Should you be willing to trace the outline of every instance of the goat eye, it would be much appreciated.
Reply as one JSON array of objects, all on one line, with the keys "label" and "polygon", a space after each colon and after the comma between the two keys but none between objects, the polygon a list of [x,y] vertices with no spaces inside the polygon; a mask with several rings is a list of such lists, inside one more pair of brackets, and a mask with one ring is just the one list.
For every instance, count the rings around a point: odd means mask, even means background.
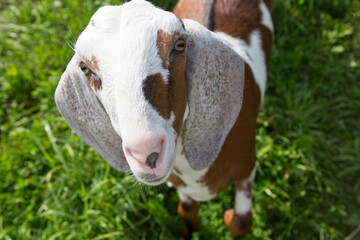
[{"label": "goat eye", "polygon": [[79,66],[80,68],[84,73],[85,74],[90,85],[91,86],[96,90],[100,89],[102,86],[102,82],[100,78],[90,70],[84,62],[80,62]]},{"label": "goat eye", "polygon": [[80,62],[79,66],[81,69],[85,74],[89,71],[90,71],[90,70],[84,62]]},{"label": "goat eye", "polygon": [[79,66],[83,72],[87,69],[88,69],[85,63],[84,62],[80,62]]},{"label": "goat eye", "polygon": [[174,48],[175,51],[179,52],[183,52],[185,50],[186,46],[185,40],[184,39],[180,39],[176,41]]},{"label": "goat eye", "polygon": [[84,62],[80,62],[79,66],[82,71],[83,71],[87,78],[91,78],[90,77],[92,74],[92,72],[87,66]]}]

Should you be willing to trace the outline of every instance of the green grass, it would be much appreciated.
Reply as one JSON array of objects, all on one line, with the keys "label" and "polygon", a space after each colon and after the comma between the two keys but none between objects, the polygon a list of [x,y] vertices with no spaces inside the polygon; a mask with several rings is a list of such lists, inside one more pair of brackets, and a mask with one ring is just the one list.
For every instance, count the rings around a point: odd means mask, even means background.
[{"label": "green grass", "polygon": [[[178,197],[175,191],[166,187],[149,188],[135,183],[132,177],[111,169],[94,150],[81,141],[69,128],[56,109],[53,94],[59,79],[73,53],[68,45],[73,43],[96,9],[101,5],[119,3],[116,1],[0,0],[0,232],[0,239],[179,239],[183,223],[176,213]],[[342,239],[360,224],[360,40],[360,6],[357,0],[283,0],[274,2],[273,15],[276,33],[265,101],[259,119],[257,138],[258,171],[254,192],[254,213],[253,232],[244,239]],[[223,211],[232,206],[234,189],[230,188],[212,201],[200,204],[200,231],[194,235],[194,239],[232,239],[222,221]],[[159,6],[171,9],[176,1],[154,1]]]}]

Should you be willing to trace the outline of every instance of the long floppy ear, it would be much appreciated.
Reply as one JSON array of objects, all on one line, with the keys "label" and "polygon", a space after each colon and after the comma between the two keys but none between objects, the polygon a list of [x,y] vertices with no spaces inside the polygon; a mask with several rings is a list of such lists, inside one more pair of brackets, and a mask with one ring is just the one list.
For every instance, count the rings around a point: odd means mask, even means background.
[{"label": "long floppy ear", "polygon": [[62,76],[55,93],[55,101],[60,112],[69,125],[78,135],[78,136],[88,144],[95,148],[98,153],[113,167],[119,171],[128,171],[129,167],[122,150],[122,140],[113,128],[110,119],[103,106],[89,85],[85,75],[81,70],[79,66],[79,60],[74,56],[71,60]]},{"label": "long floppy ear", "polygon": [[217,157],[228,134],[234,125],[240,112],[243,98],[244,80],[244,61],[240,56],[224,43],[213,33],[195,21],[189,20],[184,20],[185,27],[189,34],[187,50],[187,58],[186,75],[188,87],[189,114],[184,123],[183,130],[183,142],[186,156],[191,167],[197,170],[202,169],[210,165]]}]

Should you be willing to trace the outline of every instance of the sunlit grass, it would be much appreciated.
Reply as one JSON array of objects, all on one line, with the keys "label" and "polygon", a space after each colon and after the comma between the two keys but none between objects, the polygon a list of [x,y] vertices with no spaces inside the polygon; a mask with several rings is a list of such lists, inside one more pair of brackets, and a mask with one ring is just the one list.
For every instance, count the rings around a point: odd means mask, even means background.
[{"label": "sunlit grass", "polygon": [[[0,0],[0,239],[179,239],[183,223],[176,213],[178,197],[175,191],[165,186],[152,188],[136,183],[131,175],[116,172],[91,148],[81,141],[69,128],[56,109],[53,96],[58,81],[73,53],[71,47],[95,10],[102,5],[120,3],[116,1],[100,1]],[[276,34],[265,100],[259,118],[257,137],[258,170],[254,192],[253,232],[244,239],[342,239],[360,224],[360,83],[359,61],[360,57],[360,8],[357,0],[316,1],[287,0],[274,2],[273,13]],[[224,210],[232,207],[234,190],[230,188],[211,202],[200,204],[200,231],[194,235],[194,239],[232,239],[221,221]],[[162,8],[171,9],[175,1],[160,1],[153,1]]]}]

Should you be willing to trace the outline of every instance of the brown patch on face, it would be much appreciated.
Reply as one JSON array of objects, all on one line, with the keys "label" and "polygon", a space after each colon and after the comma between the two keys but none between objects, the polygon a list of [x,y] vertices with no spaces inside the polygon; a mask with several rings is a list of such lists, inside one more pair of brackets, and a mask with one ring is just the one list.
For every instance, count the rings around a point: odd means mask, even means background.
[{"label": "brown patch on face", "polygon": [[160,57],[162,61],[162,65],[164,69],[167,69],[167,63],[168,57],[173,47],[175,36],[176,33],[170,34],[168,34],[164,31],[160,29],[157,34],[157,42],[156,42]]},{"label": "brown patch on face", "polygon": [[173,126],[178,136],[180,136],[182,126],[183,122],[184,113],[186,108],[188,95],[187,94],[188,88],[187,90],[187,85],[185,73],[186,69],[186,54],[173,54],[172,56],[171,63],[169,67],[170,76],[169,80],[169,84],[170,94],[169,93],[170,109],[174,112],[175,118],[175,122],[174,120]]},{"label": "brown patch on face", "polygon": [[151,75],[146,78],[143,83],[143,90],[145,97],[150,103],[158,112],[160,115],[166,119],[170,119],[169,101],[168,86],[165,82],[161,74],[157,73],[158,74]]},{"label": "brown patch on face", "polygon": [[145,97],[161,116],[168,120],[171,116],[171,112],[173,112],[175,116],[175,120],[173,126],[179,137],[181,131],[182,123],[187,101],[187,88],[185,75],[185,71],[186,63],[185,56],[173,56],[172,63],[169,70],[170,74],[168,84],[166,84],[161,74],[159,73],[149,76],[144,80],[143,85],[143,90]]},{"label": "brown patch on face", "polygon": [[91,25],[95,27],[95,22],[93,18],[91,21]]},{"label": "brown patch on face", "polygon": [[[172,34],[168,34],[162,30],[158,30],[157,45],[163,68],[169,70],[169,75],[168,84],[166,84],[161,74],[160,73],[149,76],[144,80],[143,87],[143,91],[146,98],[154,108],[158,111],[160,115],[166,119],[171,118],[171,112],[173,112],[175,116],[173,126],[178,136],[180,135],[184,114],[187,102],[187,89],[185,73],[186,67],[186,51],[179,52],[173,49],[176,39],[181,38],[177,32],[173,32]],[[185,40],[186,37],[182,38]]]},{"label": "brown patch on face", "polygon": [[95,56],[93,55],[92,54],[91,60],[90,60],[85,57],[83,58],[87,65],[93,70],[95,70],[99,72],[100,71],[99,69],[98,62]]}]

